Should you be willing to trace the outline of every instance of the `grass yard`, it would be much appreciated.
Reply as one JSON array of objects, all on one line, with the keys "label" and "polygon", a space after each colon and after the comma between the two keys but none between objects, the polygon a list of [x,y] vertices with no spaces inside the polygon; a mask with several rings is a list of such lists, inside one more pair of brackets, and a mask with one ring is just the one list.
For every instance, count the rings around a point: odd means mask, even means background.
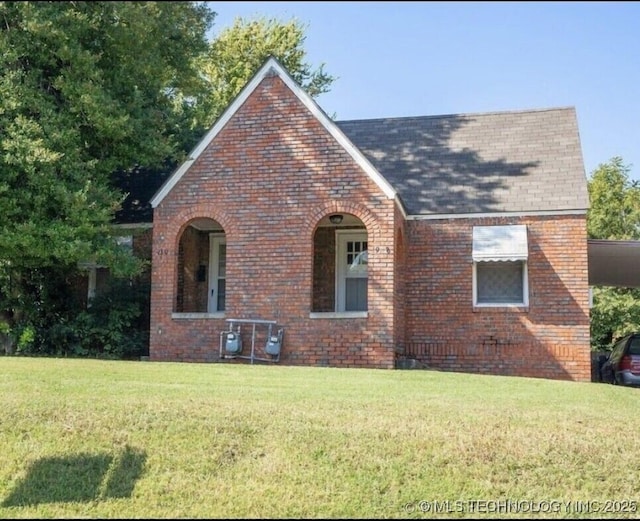
[{"label": "grass yard", "polygon": [[640,510],[640,390],[607,385],[413,370],[408,371],[290,367],[275,365],[198,364],[0,357],[0,518],[497,518],[639,518]]}]

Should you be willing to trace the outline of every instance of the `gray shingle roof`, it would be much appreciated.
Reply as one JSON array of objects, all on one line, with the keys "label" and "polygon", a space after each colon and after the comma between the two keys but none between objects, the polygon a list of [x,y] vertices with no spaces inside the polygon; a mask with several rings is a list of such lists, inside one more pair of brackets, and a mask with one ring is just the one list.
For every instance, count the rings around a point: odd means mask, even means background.
[{"label": "gray shingle roof", "polygon": [[156,169],[137,166],[129,170],[120,170],[112,174],[112,181],[115,187],[127,194],[120,208],[114,215],[114,224],[129,224],[152,223],[153,219],[153,210],[150,203],[150,199],[172,172],[176,166],[174,162],[166,161],[163,166]]},{"label": "gray shingle roof", "polygon": [[583,210],[588,208],[587,186],[575,109],[571,107],[525,111],[344,121],[335,123],[397,191],[409,215],[449,214]]}]

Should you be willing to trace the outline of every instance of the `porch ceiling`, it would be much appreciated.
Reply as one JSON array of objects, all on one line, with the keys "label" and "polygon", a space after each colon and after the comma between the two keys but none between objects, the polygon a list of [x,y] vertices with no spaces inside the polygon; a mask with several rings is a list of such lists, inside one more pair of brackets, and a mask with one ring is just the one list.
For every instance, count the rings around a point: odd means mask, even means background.
[{"label": "porch ceiling", "polygon": [[598,240],[590,239],[588,243],[589,281],[590,286],[608,286],[640,288],[640,241],[606,240]]}]

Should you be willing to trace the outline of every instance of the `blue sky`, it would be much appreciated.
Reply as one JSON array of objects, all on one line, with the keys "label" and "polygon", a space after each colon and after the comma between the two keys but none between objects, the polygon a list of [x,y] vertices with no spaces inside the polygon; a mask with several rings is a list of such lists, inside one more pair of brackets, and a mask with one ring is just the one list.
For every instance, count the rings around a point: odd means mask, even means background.
[{"label": "blue sky", "polygon": [[231,25],[236,17],[248,18],[265,17],[285,21],[296,19],[305,26],[307,61],[315,68],[324,63],[326,72],[336,77],[330,92],[317,97],[317,101],[327,114],[341,120],[519,110],[573,106],[577,112],[586,175],[615,156],[620,156],[630,168],[630,178],[640,180],[640,2],[235,2],[208,2],[216,14],[213,35]]}]

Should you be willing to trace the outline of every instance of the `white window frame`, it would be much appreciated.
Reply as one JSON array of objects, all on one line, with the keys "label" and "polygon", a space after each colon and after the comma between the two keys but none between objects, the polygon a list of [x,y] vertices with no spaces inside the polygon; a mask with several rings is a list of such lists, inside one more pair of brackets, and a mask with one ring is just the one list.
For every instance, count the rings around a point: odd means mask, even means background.
[{"label": "white window frame", "polygon": [[[341,261],[345,258],[347,241],[368,241],[368,235],[366,230],[336,230],[336,274],[335,291],[336,313],[366,313],[368,310],[349,312],[345,311],[346,303],[346,278],[347,280],[346,264]],[[368,286],[368,268],[366,276]]]},{"label": "white window frame", "polygon": [[473,305],[476,307],[528,307],[529,303],[528,278],[528,263],[524,259],[510,262],[518,262],[522,263],[522,302],[495,302],[487,303],[478,301],[478,277],[477,268],[479,263],[489,261],[473,261]]},{"label": "white window frame", "polygon": [[[218,304],[217,285],[219,277],[219,246],[225,244],[226,246],[226,237],[224,234],[214,233],[209,234],[209,245],[210,249],[209,264],[208,302],[207,304],[208,313],[219,313],[223,314],[225,310],[217,310]],[[226,298],[225,300],[225,308],[226,306]]]},{"label": "white window frame", "polygon": [[[472,285],[473,307],[528,307],[529,303],[528,272],[528,239],[527,226],[520,224],[510,225],[482,226],[473,226],[472,256],[473,264]],[[485,262],[496,262],[498,266],[500,262],[521,263],[522,279],[522,298],[520,302],[478,302],[478,265]]]}]

